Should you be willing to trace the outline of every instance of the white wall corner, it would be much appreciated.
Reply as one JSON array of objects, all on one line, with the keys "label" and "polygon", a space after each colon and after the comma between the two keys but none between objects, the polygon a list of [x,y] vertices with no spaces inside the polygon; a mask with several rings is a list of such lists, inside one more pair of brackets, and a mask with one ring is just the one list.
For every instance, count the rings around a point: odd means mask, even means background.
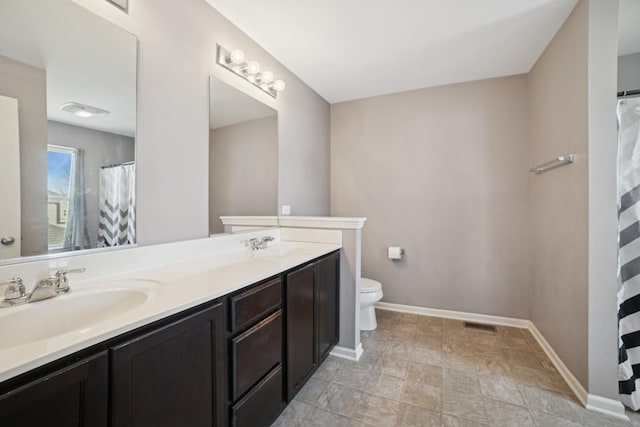
[{"label": "white wall corner", "polygon": [[340,346],[335,346],[333,350],[331,351],[330,355],[341,358],[354,361],[359,361],[363,353],[363,348],[361,343],[354,349],[356,350]]}]

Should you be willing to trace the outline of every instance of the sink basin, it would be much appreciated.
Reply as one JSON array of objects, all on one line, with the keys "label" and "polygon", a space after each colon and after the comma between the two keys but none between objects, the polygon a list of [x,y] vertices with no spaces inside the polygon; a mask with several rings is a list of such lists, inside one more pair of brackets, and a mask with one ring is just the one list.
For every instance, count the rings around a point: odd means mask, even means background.
[{"label": "sink basin", "polygon": [[0,350],[18,346],[33,342],[58,336],[72,332],[81,332],[88,329],[94,325],[130,311],[140,306],[154,296],[158,283],[150,281],[136,280],[116,281],[98,283],[97,287],[89,287],[75,291],[72,286],[72,292],[47,300],[26,304],[19,306],[0,309],[0,322],[3,326],[0,330]]}]

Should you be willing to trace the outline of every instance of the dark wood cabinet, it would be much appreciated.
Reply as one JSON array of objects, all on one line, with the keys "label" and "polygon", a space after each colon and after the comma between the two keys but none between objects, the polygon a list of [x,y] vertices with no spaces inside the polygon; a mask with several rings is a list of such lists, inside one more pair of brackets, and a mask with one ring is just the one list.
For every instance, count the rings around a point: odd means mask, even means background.
[{"label": "dark wood cabinet", "polygon": [[47,426],[70,426],[101,427],[107,426],[108,418],[108,358],[106,352],[102,352],[57,370],[27,383],[20,387],[0,395],[0,426],[22,427]]},{"label": "dark wood cabinet", "polygon": [[287,274],[286,278],[287,354],[287,400],[291,401],[314,371],[317,363],[316,341],[315,290],[315,264],[310,264]]},{"label": "dark wood cabinet", "polygon": [[339,253],[335,252],[314,262],[286,274],[286,315],[287,337],[287,401],[290,402],[315,371],[321,362],[329,353],[338,341],[338,333],[339,313],[338,308],[339,286]]},{"label": "dark wood cabinet", "polygon": [[322,362],[337,343],[339,338],[339,253],[335,252],[317,262],[317,306],[317,337],[318,365]]},{"label": "dark wood cabinet", "polygon": [[224,307],[221,302],[212,306],[122,343],[111,348],[112,372],[111,397],[111,418],[113,426],[226,426],[226,396]]},{"label": "dark wood cabinet", "polygon": [[267,427],[275,420],[285,406],[283,383],[283,354],[284,328],[282,304],[282,276],[280,275],[232,294],[228,297],[229,313],[229,327],[230,333],[228,341],[229,355],[229,383],[230,395],[229,399],[230,425],[234,427]]}]

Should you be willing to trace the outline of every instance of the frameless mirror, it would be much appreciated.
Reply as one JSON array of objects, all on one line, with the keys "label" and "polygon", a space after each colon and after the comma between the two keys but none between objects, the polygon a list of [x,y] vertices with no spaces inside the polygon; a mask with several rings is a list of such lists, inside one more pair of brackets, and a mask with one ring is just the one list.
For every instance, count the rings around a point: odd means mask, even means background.
[{"label": "frameless mirror", "polygon": [[3,0],[0,5],[0,157],[4,161],[0,173],[0,263],[20,262],[25,257],[135,243],[135,152],[137,41],[135,36],[68,0]]},{"label": "frameless mirror", "polygon": [[225,232],[219,216],[236,215],[277,215],[277,196],[278,120],[277,111],[214,77],[210,78],[210,158],[209,207],[210,233],[215,234]]}]

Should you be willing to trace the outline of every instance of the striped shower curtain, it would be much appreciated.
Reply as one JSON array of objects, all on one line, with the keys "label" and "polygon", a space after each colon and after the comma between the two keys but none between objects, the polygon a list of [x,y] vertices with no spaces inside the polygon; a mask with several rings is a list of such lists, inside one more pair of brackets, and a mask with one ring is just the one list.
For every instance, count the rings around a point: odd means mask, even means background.
[{"label": "striped shower curtain", "polygon": [[127,164],[103,168],[100,172],[100,216],[99,220],[98,241],[100,247],[108,247],[136,243],[136,231],[135,210],[136,204],[135,181],[135,163]]},{"label": "striped shower curtain", "polygon": [[618,122],[619,126],[618,149],[618,247],[618,308],[619,330],[619,388],[620,400],[626,405],[636,411],[640,409],[640,210],[640,149],[640,98],[630,98],[618,102]]}]

